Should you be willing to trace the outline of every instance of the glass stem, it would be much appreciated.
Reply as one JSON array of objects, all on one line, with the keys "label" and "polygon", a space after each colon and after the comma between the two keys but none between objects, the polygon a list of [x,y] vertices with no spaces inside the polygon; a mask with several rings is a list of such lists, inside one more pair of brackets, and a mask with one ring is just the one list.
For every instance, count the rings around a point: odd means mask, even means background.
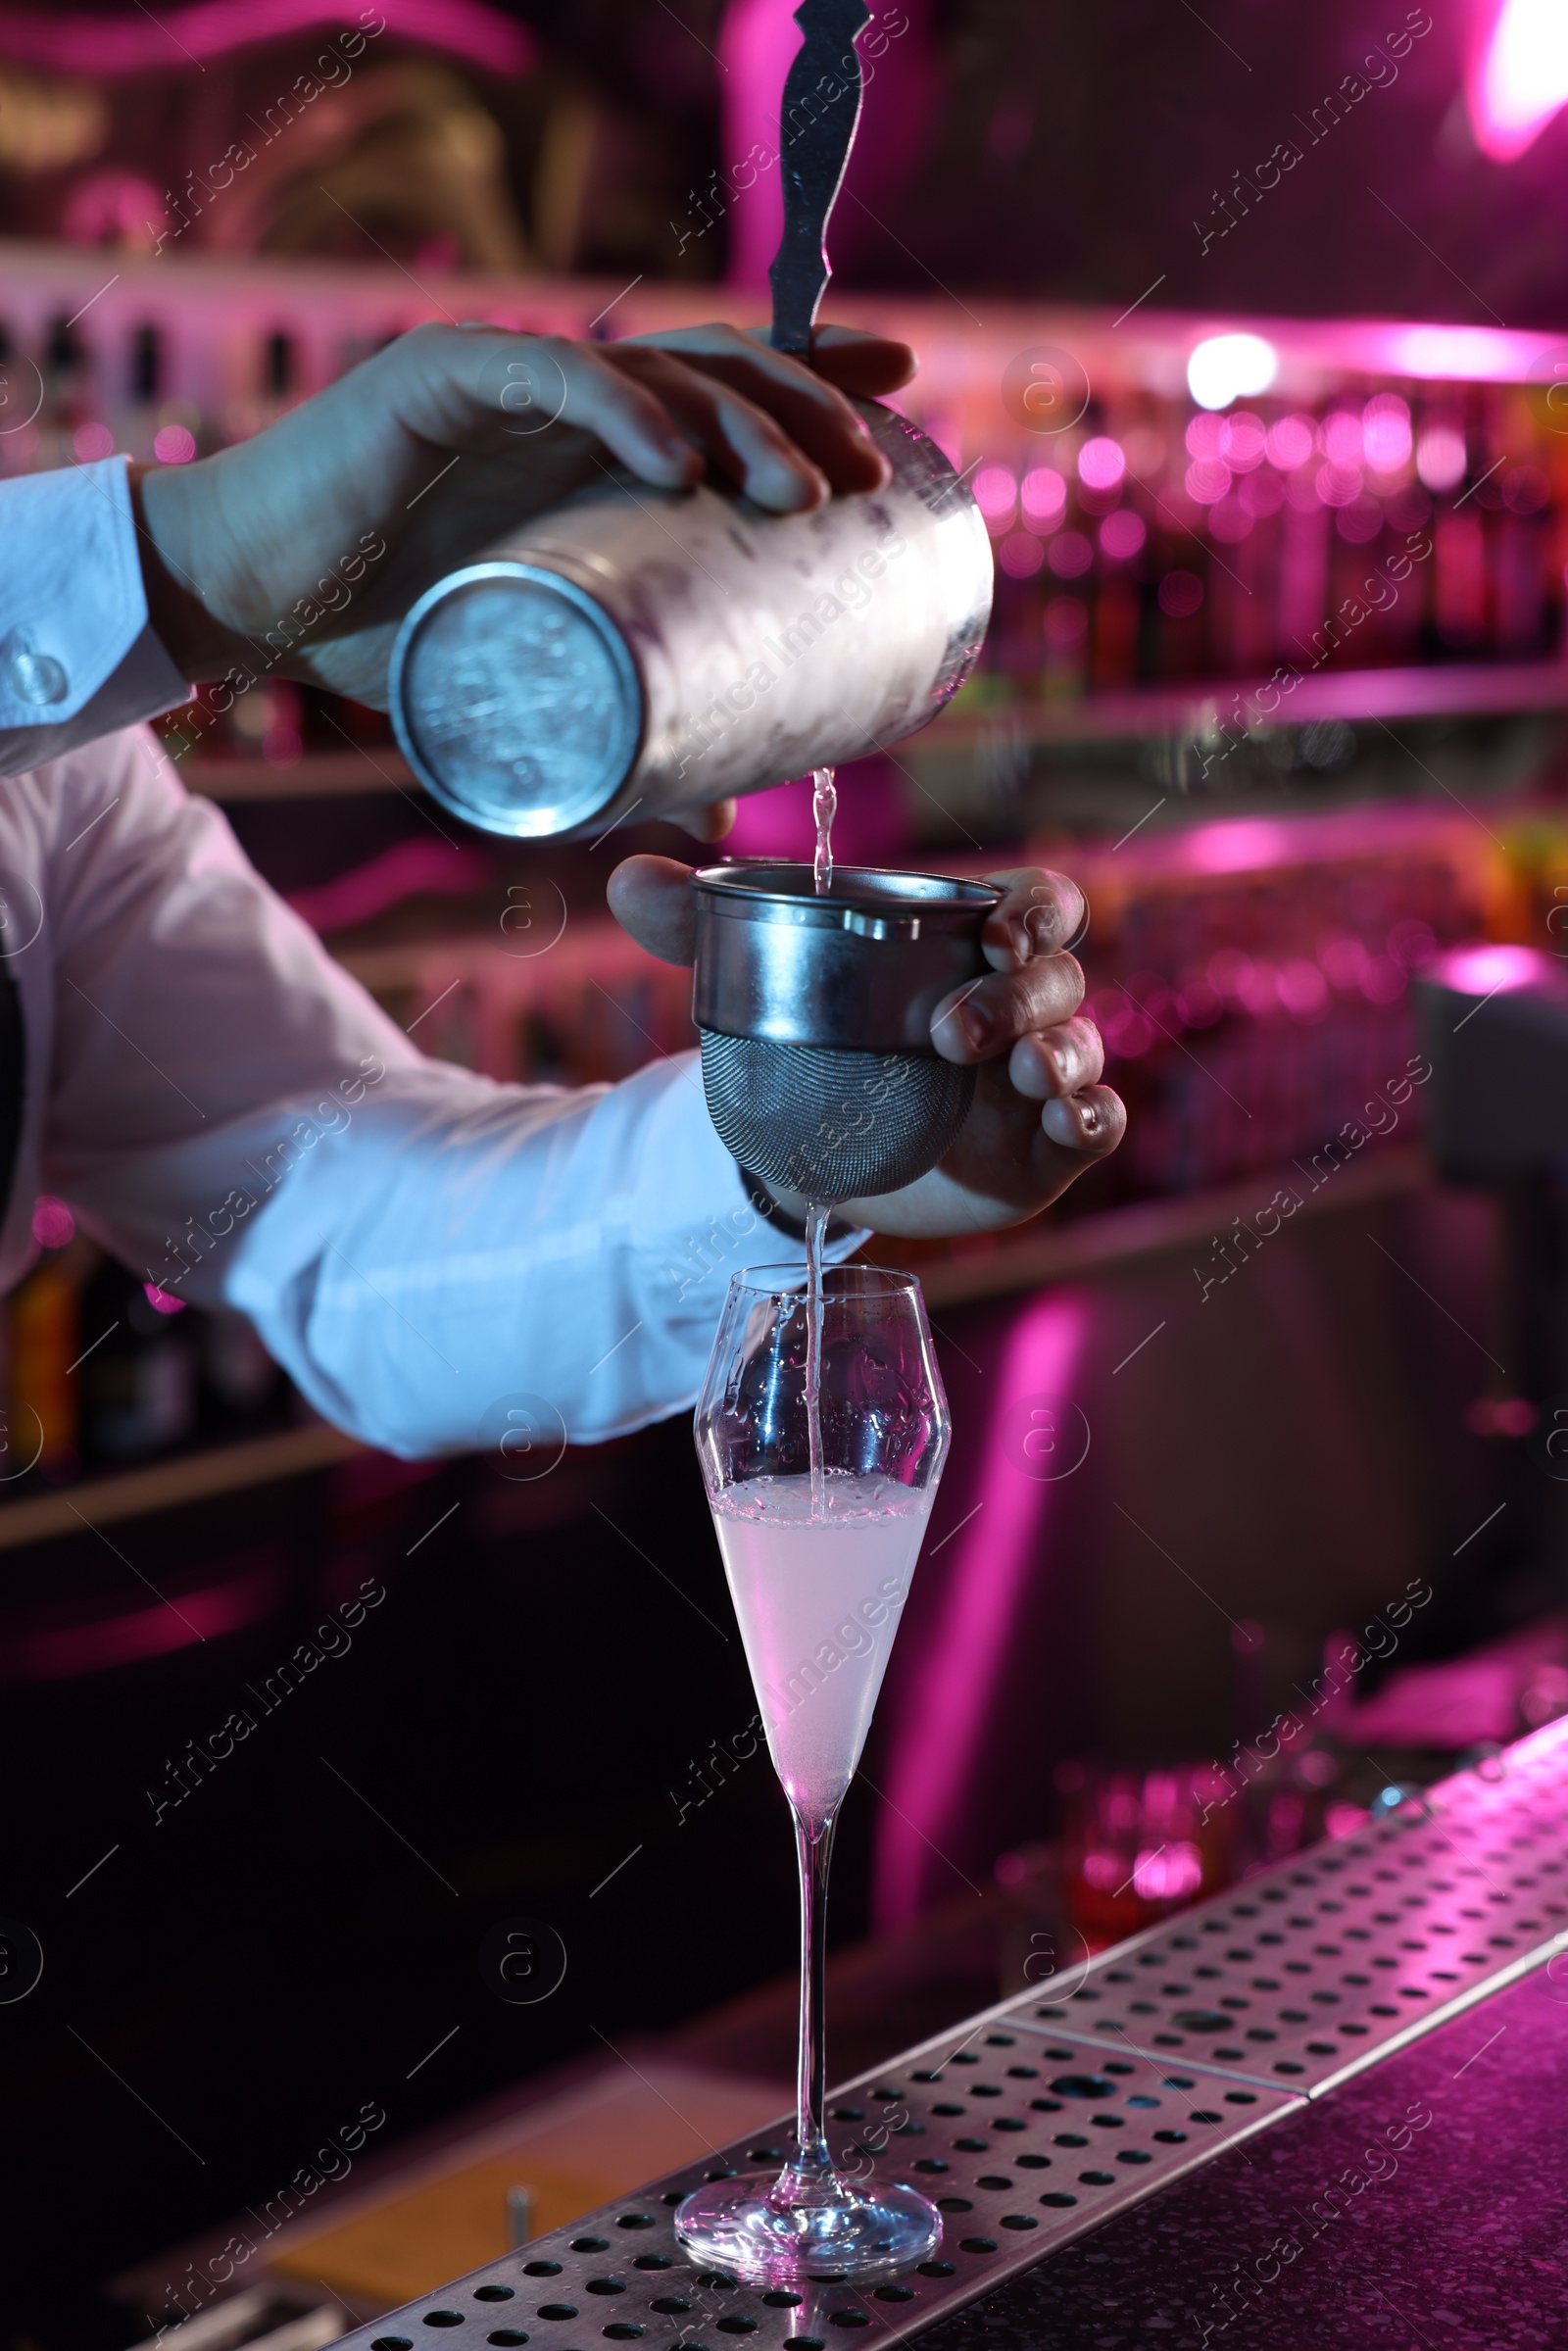
[{"label": "glass stem", "polygon": [[825,2089],[824,1986],[827,1893],[835,1816],[815,1828],[794,1813],[800,1877],[802,1932],[802,1964],[798,2084],[798,2158],[792,2169],[805,2180],[825,2179],[832,2176],[833,2166],[825,2134]]}]

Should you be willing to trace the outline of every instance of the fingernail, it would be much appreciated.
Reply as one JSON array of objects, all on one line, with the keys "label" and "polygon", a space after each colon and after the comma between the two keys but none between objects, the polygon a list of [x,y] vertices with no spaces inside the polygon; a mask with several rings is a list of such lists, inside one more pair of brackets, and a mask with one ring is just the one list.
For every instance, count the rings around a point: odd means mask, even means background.
[{"label": "fingernail", "polygon": [[1052,910],[1041,906],[1030,908],[1025,918],[1028,932],[1034,951],[1038,953],[1048,951],[1054,943],[1056,927],[1055,919]]},{"label": "fingernail", "polygon": [[971,998],[958,1009],[957,1018],[967,1043],[976,1051],[984,1051],[990,1044],[995,1033],[995,1023],[989,1007],[976,998]]},{"label": "fingernail", "polygon": [[1056,1047],[1041,1044],[1040,1053],[1055,1085],[1064,1097],[1073,1091],[1073,1070],[1071,1053]]},{"label": "fingernail", "polygon": [[1043,1130],[1052,1140],[1061,1146],[1071,1148],[1081,1140],[1071,1102],[1065,1099],[1055,1098],[1046,1102],[1041,1116]]},{"label": "fingernail", "polygon": [[1099,1104],[1085,1101],[1075,1104],[1081,1132],[1087,1138],[1094,1138],[1100,1131],[1103,1120]]}]

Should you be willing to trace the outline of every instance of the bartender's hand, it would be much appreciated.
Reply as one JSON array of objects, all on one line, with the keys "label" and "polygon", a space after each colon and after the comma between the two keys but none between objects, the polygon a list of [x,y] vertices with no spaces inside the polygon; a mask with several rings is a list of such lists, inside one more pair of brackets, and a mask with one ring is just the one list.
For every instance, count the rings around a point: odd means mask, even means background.
[{"label": "bartender's hand", "polygon": [[150,617],[174,663],[192,682],[271,674],[301,678],[384,708],[389,649],[404,612],[442,573],[472,559],[504,532],[619,464],[657,490],[692,487],[710,465],[771,512],[810,510],[837,493],[880,488],[890,472],[845,394],[875,396],[908,381],[916,362],[907,346],[837,326],[818,329],[810,367],[721,322],[601,345],[475,327],[419,326],[248,441],[187,465],[131,469]]},{"label": "bartender's hand", "polygon": [[[973,1106],[955,1144],[934,1169],[903,1191],[843,1203],[842,1214],[896,1237],[940,1237],[1006,1227],[1029,1218],[1058,1197],[1077,1176],[1116,1148],[1125,1129],[1126,1109],[1114,1091],[1101,1083],[1104,1054],[1097,1027],[1081,1013],[1084,974],[1065,944],[1081,934],[1086,907],[1080,889],[1065,876],[1032,867],[985,876],[1007,892],[981,932],[989,974],[943,999],[932,1019],[933,1044],[943,1058],[979,1064]],[[689,964],[695,956],[696,917],[688,867],[666,858],[639,855],[622,862],[610,877],[611,910],[638,943],[663,960]],[[770,1186],[781,1202],[799,1216],[805,1202]]]}]

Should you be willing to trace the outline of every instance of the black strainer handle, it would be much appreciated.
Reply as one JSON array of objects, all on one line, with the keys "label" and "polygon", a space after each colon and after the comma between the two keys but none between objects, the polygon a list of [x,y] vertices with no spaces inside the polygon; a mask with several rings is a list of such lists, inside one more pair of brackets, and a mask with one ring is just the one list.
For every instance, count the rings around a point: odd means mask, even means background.
[{"label": "black strainer handle", "polygon": [[780,116],[780,153],[785,221],[780,245],[769,273],[773,297],[772,347],[799,357],[808,356],[813,323],[831,273],[824,246],[828,220],[841,185],[858,123],[863,93],[863,74],[854,39],[872,16],[863,0],[804,0],[794,14],[804,38],[786,78]]}]

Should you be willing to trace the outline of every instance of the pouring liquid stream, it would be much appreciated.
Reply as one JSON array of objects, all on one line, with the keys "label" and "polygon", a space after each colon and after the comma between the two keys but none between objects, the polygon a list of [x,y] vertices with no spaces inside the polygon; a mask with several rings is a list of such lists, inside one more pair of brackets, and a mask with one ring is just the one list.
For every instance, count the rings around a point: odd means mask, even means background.
[{"label": "pouring liquid stream", "polygon": [[[826,1516],[820,1410],[820,1361],[823,1310],[820,1256],[831,1205],[808,1200],[806,1221],[807,1292],[808,1318],[806,1383],[812,1519]],[[837,805],[835,770],[829,766],[813,769],[812,810],[815,827],[813,871],[816,896],[831,893],[833,869],[831,831]]]},{"label": "pouring liquid stream", "polygon": [[830,766],[813,769],[812,812],[815,825],[814,871],[815,892],[818,896],[830,894],[832,885],[833,866],[831,829],[837,807],[835,772]]}]

